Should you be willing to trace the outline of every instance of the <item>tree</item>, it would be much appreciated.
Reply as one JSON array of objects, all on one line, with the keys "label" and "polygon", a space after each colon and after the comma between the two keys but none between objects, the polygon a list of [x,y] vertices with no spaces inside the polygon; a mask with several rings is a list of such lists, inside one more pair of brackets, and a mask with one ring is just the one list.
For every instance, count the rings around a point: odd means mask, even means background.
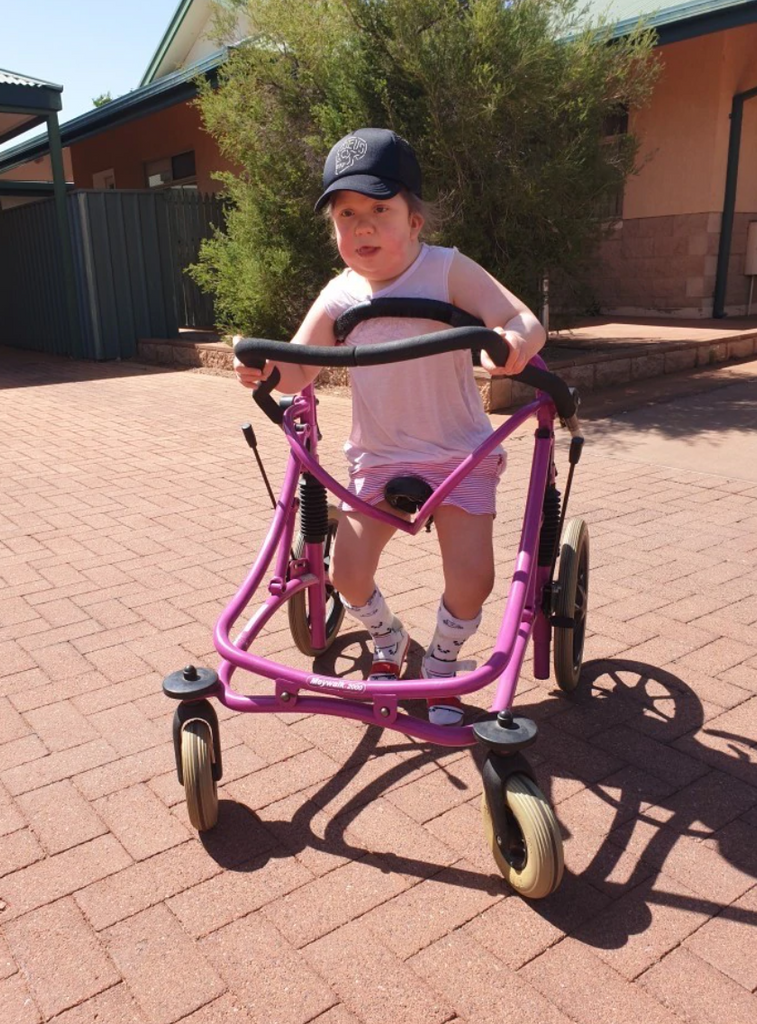
[{"label": "tree", "polygon": [[97,97],[93,98],[92,102],[94,107],[100,107],[112,101],[112,97],[109,91],[102,94]]},{"label": "tree", "polygon": [[[246,332],[278,337],[290,335],[317,292],[339,265],[326,222],[313,215],[325,156],[333,143],[354,128],[368,125],[393,128],[414,144],[425,173],[424,196],[438,199],[444,215],[439,241],[457,246],[537,307],[539,279],[548,272],[566,296],[579,285],[604,230],[602,204],[635,168],[638,141],[628,134],[607,147],[604,127],[613,115],[646,102],[656,74],[652,33],[641,29],[611,44],[609,27],[588,24],[576,0],[312,0],[305,5],[285,0],[253,0],[246,9],[255,35],[230,51],[216,89],[204,85],[199,101],[206,128],[214,135],[224,156],[242,169],[239,175],[220,174],[229,200],[226,231],[205,242],[193,273],[199,284],[215,293],[220,322]],[[243,6],[243,0],[226,0],[225,11]]]}]

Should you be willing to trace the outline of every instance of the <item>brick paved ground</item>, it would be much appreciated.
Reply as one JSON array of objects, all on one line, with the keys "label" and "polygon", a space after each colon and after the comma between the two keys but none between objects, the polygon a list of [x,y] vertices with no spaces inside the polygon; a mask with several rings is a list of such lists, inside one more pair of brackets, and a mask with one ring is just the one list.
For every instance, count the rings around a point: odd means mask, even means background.
[{"label": "brick paved ground", "polygon": [[[754,1021],[757,980],[757,639],[757,487],[752,464],[731,477],[671,468],[590,446],[580,469],[573,508],[591,523],[593,572],[585,690],[572,700],[524,673],[518,708],[538,721],[542,733],[532,760],[564,830],[567,871],[561,890],[541,903],[527,904],[505,889],[484,846],[479,812],[480,780],[470,753],[434,751],[400,737],[333,718],[222,715],[225,769],[218,828],[200,841],[189,825],[173,766],[169,703],[160,693],[161,677],[189,661],[216,664],[210,634],[216,615],[241,580],[268,519],[267,500],[237,426],[251,414],[248,396],[226,377],[71,363],[4,350],[0,398],[0,838],[0,1024],[172,1024],[357,1024],[527,1024]],[[413,631],[415,660],[432,622],[440,584],[434,538],[393,541],[380,580]],[[514,439],[496,527],[500,580],[470,655],[486,655],[495,632],[518,531],[529,440]],[[349,408],[343,395],[322,398],[326,461],[335,466]],[[363,636],[350,625],[323,668],[359,672],[367,664]],[[264,652],[296,663],[284,617],[265,632]],[[273,478],[280,476],[284,446],[274,430],[259,424]]]}]

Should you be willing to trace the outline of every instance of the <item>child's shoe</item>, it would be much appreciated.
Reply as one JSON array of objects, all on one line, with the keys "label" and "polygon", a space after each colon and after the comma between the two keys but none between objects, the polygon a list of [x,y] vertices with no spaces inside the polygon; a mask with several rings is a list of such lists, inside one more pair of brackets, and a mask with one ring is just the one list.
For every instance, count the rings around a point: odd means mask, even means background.
[{"label": "child's shoe", "polygon": [[409,634],[395,616],[391,628],[383,634],[373,636],[374,646],[374,652],[371,670],[367,681],[396,681],[400,676],[407,653],[410,641]]}]

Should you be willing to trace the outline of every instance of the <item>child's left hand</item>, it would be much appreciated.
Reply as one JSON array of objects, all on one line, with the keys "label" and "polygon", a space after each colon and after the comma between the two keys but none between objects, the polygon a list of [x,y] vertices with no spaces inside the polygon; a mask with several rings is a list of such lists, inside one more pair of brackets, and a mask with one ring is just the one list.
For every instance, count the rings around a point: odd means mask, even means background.
[{"label": "child's left hand", "polygon": [[484,349],[481,353],[481,365],[493,376],[511,376],[521,372],[527,364],[527,360],[520,352],[525,340],[515,332],[505,330],[499,327],[494,327],[495,331],[502,336],[510,349],[507,361],[504,366],[496,366]]}]

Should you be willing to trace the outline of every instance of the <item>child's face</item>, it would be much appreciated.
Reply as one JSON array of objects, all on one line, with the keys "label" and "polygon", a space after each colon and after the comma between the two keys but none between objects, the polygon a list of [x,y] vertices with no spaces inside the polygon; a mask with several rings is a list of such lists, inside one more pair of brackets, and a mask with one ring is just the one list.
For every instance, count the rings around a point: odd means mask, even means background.
[{"label": "child's face", "polygon": [[423,218],[419,213],[411,211],[405,198],[400,194],[388,199],[379,200],[351,191],[337,191],[333,201],[331,213],[335,228],[340,255],[348,267],[358,273],[373,285],[385,285],[400,276],[415,259],[419,250],[419,233],[423,224]]}]

